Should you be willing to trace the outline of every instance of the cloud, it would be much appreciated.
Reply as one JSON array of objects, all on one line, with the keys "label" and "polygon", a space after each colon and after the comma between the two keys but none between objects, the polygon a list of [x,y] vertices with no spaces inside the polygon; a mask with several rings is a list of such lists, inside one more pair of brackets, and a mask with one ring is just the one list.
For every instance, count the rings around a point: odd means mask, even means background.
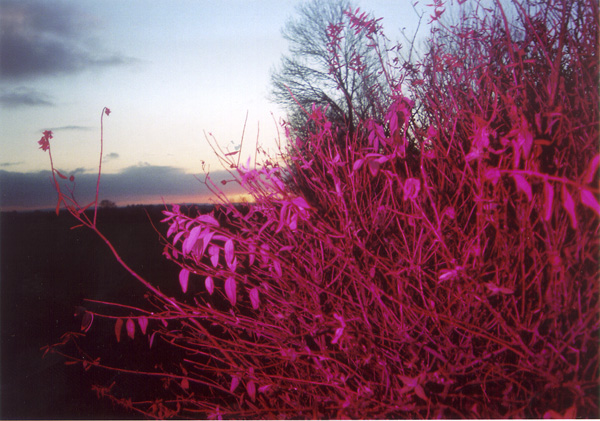
[{"label": "cloud", "polygon": [[[208,201],[212,194],[207,187],[192,175],[178,168],[167,166],[149,166],[131,166],[116,174],[102,174],[99,199],[111,200],[121,206],[130,204],[147,203],[161,204],[164,199],[166,203],[175,202],[203,203]],[[0,210],[23,209],[51,209],[56,205],[57,195],[54,189],[50,171],[23,173],[0,170]],[[60,170],[65,175],[75,174],[75,196],[81,205],[85,205],[94,199],[97,177],[95,173],[82,173],[80,168],[72,172]],[[211,178],[228,194],[239,194],[241,190],[238,184],[232,183],[222,186],[219,181],[232,178],[224,171],[211,172]],[[74,186],[70,182],[64,181],[65,186]]]},{"label": "cloud", "polygon": [[23,161],[18,161],[20,162],[2,162],[0,163],[0,167],[8,167],[13,166],[20,165],[24,163]]},{"label": "cloud", "polygon": [[62,126],[50,129],[54,132],[57,131],[87,131],[92,130],[92,128],[87,126],[67,125],[69,126]]},{"label": "cloud", "polygon": [[105,154],[103,161],[106,162],[112,161],[119,158],[120,157],[118,153],[116,153],[112,152],[114,153],[110,153],[106,155]]},{"label": "cloud", "polygon": [[[12,108],[26,106],[53,106],[55,105],[48,95],[36,90],[23,87],[19,87],[11,90],[2,90],[0,93],[0,106]],[[2,54],[0,47],[0,55]],[[0,67],[2,66],[0,62]]]},{"label": "cloud", "polygon": [[15,1],[0,1],[0,46],[0,77],[9,80],[24,80],[42,76],[77,73],[87,69],[128,64],[136,60],[117,53],[102,52],[91,40],[90,34],[94,33],[95,22],[75,7],[59,2],[46,2],[38,0],[27,1],[23,0]]}]

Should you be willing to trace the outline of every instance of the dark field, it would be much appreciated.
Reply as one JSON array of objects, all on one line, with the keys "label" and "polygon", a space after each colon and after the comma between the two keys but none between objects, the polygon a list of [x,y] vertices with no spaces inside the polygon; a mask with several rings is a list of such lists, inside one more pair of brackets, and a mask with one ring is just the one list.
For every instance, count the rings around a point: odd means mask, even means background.
[{"label": "dark field", "polygon": [[[62,334],[69,330],[79,331],[79,322],[74,315],[77,306],[86,305],[84,298],[119,302],[124,304],[144,306],[144,289],[118,264],[104,243],[86,228],[70,229],[77,222],[63,211],[58,217],[54,212],[34,212],[3,212],[0,217],[1,248],[0,303],[1,338],[0,361],[1,365],[0,418],[34,419],[38,418],[57,419],[139,418],[138,414],[130,413],[114,406],[107,399],[99,400],[91,389],[94,380],[102,382],[112,377],[94,378],[103,374],[84,372],[80,366],[65,365],[61,357],[51,354],[42,359],[41,347],[58,342]],[[124,259],[132,268],[169,294],[179,293],[178,267],[161,256],[163,247],[148,217],[164,232],[160,223],[162,206],[131,207],[99,210],[98,227],[113,243]],[[109,353],[117,362],[140,357],[129,352],[126,344],[116,344],[110,326],[95,321],[87,335],[86,344],[93,353],[103,354]]]}]

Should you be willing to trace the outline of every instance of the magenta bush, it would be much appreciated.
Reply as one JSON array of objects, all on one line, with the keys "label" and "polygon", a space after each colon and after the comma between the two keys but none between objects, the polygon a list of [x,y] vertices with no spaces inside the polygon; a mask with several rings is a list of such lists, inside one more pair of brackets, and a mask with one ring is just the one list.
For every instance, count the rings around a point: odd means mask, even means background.
[{"label": "magenta bush", "polygon": [[[113,382],[95,387],[99,395],[150,418],[409,418],[598,417],[598,223],[600,214],[598,176],[598,6],[594,1],[553,0],[498,3],[489,11],[478,1],[468,2],[456,25],[443,24],[444,2],[435,0],[431,17],[435,23],[428,50],[417,63],[388,60],[392,51],[378,51],[393,95],[383,121],[366,119],[349,135],[342,125],[330,123],[321,108],[306,110],[310,122],[301,136],[285,125],[288,143],[281,162],[271,156],[255,166],[238,164],[238,157],[215,150],[235,179],[254,200],[242,206],[231,203],[209,176],[205,180],[219,203],[211,213],[199,214],[174,204],[165,211],[165,257],[180,265],[181,297],[170,297],[122,263],[148,290],[148,309],[106,304],[106,310],[86,311],[81,332],[70,332],[45,352],[58,352],[89,370],[110,370],[158,382],[158,391],[143,398]],[[147,337],[145,355],[162,346],[173,350],[172,356],[149,368],[113,366],[87,353],[79,344],[92,323],[114,323],[116,343]],[[59,199],[80,223],[96,231],[120,260],[109,240],[97,229],[96,215],[80,205],[58,180],[66,177],[53,168]],[[377,21],[358,11],[348,11],[352,28],[382,37]],[[51,134],[46,132],[39,144],[49,152]],[[331,42],[331,61],[335,64],[336,48]]]}]

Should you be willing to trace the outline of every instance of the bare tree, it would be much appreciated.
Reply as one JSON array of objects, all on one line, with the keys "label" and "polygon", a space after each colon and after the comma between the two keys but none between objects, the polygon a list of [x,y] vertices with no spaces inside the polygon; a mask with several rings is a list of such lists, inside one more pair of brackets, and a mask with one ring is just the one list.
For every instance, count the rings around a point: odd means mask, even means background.
[{"label": "bare tree", "polygon": [[283,56],[280,67],[272,73],[272,99],[287,108],[290,123],[294,129],[303,128],[307,118],[301,108],[309,110],[313,104],[328,108],[328,118],[339,123],[352,132],[358,120],[382,114],[389,87],[381,68],[382,64],[373,45],[384,41],[375,37],[379,34],[356,33],[349,23],[349,17],[346,12],[357,9],[347,0],[310,0],[298,6],[298,17],[289,21],[282,31],[284,37],[289,43],[289,54]]}]

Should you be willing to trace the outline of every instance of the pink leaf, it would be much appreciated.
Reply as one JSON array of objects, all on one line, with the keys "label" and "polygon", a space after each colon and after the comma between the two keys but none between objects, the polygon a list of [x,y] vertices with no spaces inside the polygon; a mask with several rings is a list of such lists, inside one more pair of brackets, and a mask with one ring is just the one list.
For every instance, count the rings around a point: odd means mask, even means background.
[{"label": "pink leaf", "polygon": [[208,251],[212,265],[216,268],[218,264],[219,256],[219,250],[220,250],[217,246],[213,245],[209,245]]},{"label": "pink leaf", "polygon": [[254,262],[256,257],[255,253],[256,247],[253,245],[255,244],[250,244],[249,247],[249,253],[250,251],[249,258],[249,265],[251,266]]},{"label": "pink leaf", "polygon": [[513,177],[515,181],[516,185],[518,189],[524,192],[530,202],[531,202],[532,198],[532,192],[531,187],[527,181],[524,177],[518,174],[513,174]]},{"label": "pink leaf", "polygon": [[145,317],[139,317],[138,320],[139,325],[142,332],[142,334],[146,334],[146,332],[148,324],[148,319]]},{"label": "pink leaf", "polygon": [[294,213],[291,218],[289,222],[289,226],[290,230],[294,231],[297,229],[297,225],[298,215],[295,213]]},{"label": "pink leaf", "polygon": [[131,318],[128,318],[126,324],[126,328],[128,336],[132,339],[134,339],[135,333],[135,324]]},{"label": "pink leaf", "polygon": [[219,222],[211,215],[207,214],[205,214],[198,216],[196,219],[196,221],[203,222],[217,227],[219,226]]},{"label": "pink leaf", "polygon": [[197,240],[200,234],[202,227],[200,226],[195,226],[191,231],[189,235],[183,243],[182,252],[183,250],[184,255],[187,255],[192,249],[196,243]]},{"label": "pink leaf", "polygon": [[544,193],[545,199],[543,207],[544,213],[544,220],[547,221],[551,220],[554,192],[553,187],[550,183],[546,182],[544,184]]},{"label": "pink leaf", "polygon": [[416,395],[422,399],[426,401],[428,401],[428,399],[422,386],[421,385],[417,385],[414,389]]},{"label": "pink leaf", "polygon": [[496,168],[489,168],[484,171],[483,176],[486,179],[491,181],[493,185],[497,184],[501,176],[501,175],[500,171]]},{"label": "pink leaf", "polygon": [[284,204],[281,209],[280,212],[280,216],[279,223],[277,227],[275,232],[278,233],[282,230],[284,226],[286,221],[286,217],[288,214],[288,209],[289,205],[288,204]]},{"label": "pink leaf", "polygon": [[224,249],[225,257],[226,262],[229,267],[233,261],[234,255],[234,245],[232,240],[228,239],[225,243]]},{"label": "pink leaf", "polygon": [[268,391],[271,387],[273,385],[263,385],[258,388],[258,392],[260,393],[264,393]]},{"label": "pink leaf", "polygon": [[600,205],[597,200],[593,193],[586,189],[582,189],[580,194],[582,203],[592,209],[596,214],[600,215]]},{"label": "pink leaf", "polygon": [[343,334],[344,330],[344,327],[341,327],[336,329],[335,334],[331,342],[333,344],[337,344],[337,343]]},{"label": "pink leaf", "polygon": [[234,392],[238,386],[240,381],[239,377],[233,375],[230,387],[230,392]]},{"label": "pink leaf", "polygon": [[61,173],[56,169],[54,169],[54,170],[59,177],[63,179],[67,179],[67,177]]},{"label": "pink leaf", "polygon": [[440,271],[440,275],[438,277],[439,282],[442,282],[451,279],[455,278],[457,275],[457,270],[455,269],[444,269]]},{"label": "pink leaf", "polygon": [[236,303],[236,283],[234,278],[232,277],[228,277],[225,283],[225,289],[227,297],[233,307]]},{"label": "pink leaf", "polygon": [[407,200],[407,199],[411,200],[415,199],[418,195],[420,190],[420,180],[414,178],[410,178],[405,181],[403,188],[403,200]]},{"label": "pink leaf", "polygon": [[600,163],[600,154],[598,154],[594,156],[594,157],[590,162],[588,167],[585,172],[584,181],[587,184],[591,183]]},{"label": "pink leaf", "polygon": [[185,269],[182,269],[179,274],[179,281],[183,292],[186,293],[188,285],[189,277],[189,270]]},{"label": "pink leaf", "polygon": [[353,171],[356,171],[360,169],[364,161],[364,159],[359,159],[355,161],[353,167]]},{"label": "pink leaf", "polygon": [[278,278],[281,278],[282,276],[282,269],[280,264],[278,260],[273,260],[273,269]]},{"label": "pink leaf", "polygon": [[562,196],[563,206],[569,215],[571,219],[571,224],[574,230],[577,228],[577,220],[575,212],[575,205],[571,195],[568,191],[565,184],[563,184],[562,191]]},{"label": "pink leaf", "polygon": [[213,232],[208,232],[203,238],[203,245],[202,249],[201,256],[203,256],[211,240],[215,233]]},{"label": "pink leaf", "polygon": [[121,342],[120,341],[121,330],[123,325],[123,320],[119,318],[116,322],[115,325],[115,333],[117,341],[117,342]]},{"label": "pink leaf", "polygon": [[484,284],[492,294],[490,295],[501,294],[513,294],[514,290],[509,288],[501,287],[500,287],[495,284],[491,282],[489,282]]},{"label": "pink leaf", "polygon": [[259,293],[258,289],[255,287],[256,288],[252,288],[250,292],[250,299],[252,307],[256,310],[258,309],[260,304]]},{"label": "pink leaf", "polygon": [[307,209],[311,208],[310,207],[306,200],[302,197],[295,197],[292,201],[293,204],[303,210]]},{"label": "pink leaf", "polygon": [[249,396],[253,402],[255,401],[256,391],[256,387],[254,381],[250,380],[247,384],[246,386],[246,390],[247,390]]},{"label": "pink leaf", "polygon": [[185,232],[186,231],[180,231],[174,236],[173,241],[173,245],[176,245],[177,242]]},{"label": "pink leaf", "polygon": [[374,160],[368,160],[367,163],[368,168],[372,176],[376,176],[378,172],[380,167],[380,163],[378,161]]},{"label": "pink leaf", "polygon": [[237,262],[237,257],[235,257],[232,262],[228,265],[229,269],[233,272],[235,272],[237,266],[238,260]]},{"label": "pink leaf", "polygon": [[153,343],[154,339],[155,336],[157,332],[156,331],[150,336],[149,341],[149,348],[152,348]]},{"label": "pink leaf", "polygon": [[214,290],[214,282],[212,277],[211,276],[207,276],[205,280],[205,287],[211,296]]},{"label": "pink leaf", "polygon": [[81,331],[86,332],[90,329],[94,318],[93,313],[86,311],[85,311],[82,318],[81,325]]}]

